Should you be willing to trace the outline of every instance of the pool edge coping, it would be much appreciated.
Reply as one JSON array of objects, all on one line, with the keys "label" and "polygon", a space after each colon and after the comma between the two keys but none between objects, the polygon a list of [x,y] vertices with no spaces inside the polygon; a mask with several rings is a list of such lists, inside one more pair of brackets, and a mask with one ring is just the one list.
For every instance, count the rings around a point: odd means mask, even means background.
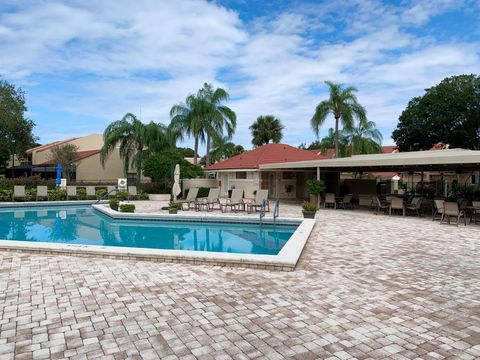
[{"label": "pool edge coping", "polygon": [[[203,263],[212,265],[249,267],[293,271],[301,255],[315,224],[315,219],[289,218],[278,218],[278,221],[294,222],[298,227],[277,255],[244,254],[183,250],[119,247],[94,245],[64,244],[41,242],[33,242],[14,240],[0,240],[0,250],[19,251],[27,251],[47,253],[54,253],[68,255],[94,256],[170,262],[189,263]],[[207,216],[203,214],[179,215],[143,213],[119,213],[105,206],[92,204],[93,209],[118,221],[126,219],[133,220],[152,220],[159,219],[172,221],[181,219],[185,220],[197,218],[193,221],[205,220],[221,222],[229,221],[234,222],[231,216]],[[242,217],[243,222],[259,223],[259,219],[254,217]],[[269,225],[273,224],[273,219],[265,219],[264,223]],[[63,203],[65,205],[72,205]]]}]

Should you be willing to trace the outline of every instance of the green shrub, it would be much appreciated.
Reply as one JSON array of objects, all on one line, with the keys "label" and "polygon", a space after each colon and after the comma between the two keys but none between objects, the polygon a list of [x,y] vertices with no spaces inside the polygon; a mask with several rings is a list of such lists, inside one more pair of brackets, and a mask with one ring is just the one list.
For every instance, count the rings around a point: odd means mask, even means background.
[{"label": "green shrub", "polygon": [[139,185],[139,189],[147,193],[148,194],[166,194],[170,193],[169,184],[169,179],[165,179],[165,180],[147,183],[143,183]]},{"label": "green shrub", "polygon": [[78,200],[85,200],[87,199],[86,190],[85,188],[77,188],[77,194]]},{"label": "green shrub", "polygon": [[198,191],[198,193],[197,197],[199,198],[208,197],[210,189],[211,188],[205,187],[200,187]]},{"label": "green shrub", "polygon": [[58,201],[67,200],[67,194],[66,190],[62,190],[55,189],[51,190],[48,190],[48,192],[49,200],[54,201]]},{"label": "green shrub", "polygon": [[36,200],[36,196],[37,192],[36,188],[28,188],[30,189],[26,189],[25,194],[25,200],[28,201],[34,201]]},{"label": "green shrub", "polygon": [[177,211],[182,209],[182,205],[181,203],[171,202],[170,201],[168,209],[171,210],[177,210]]},{"label": "green shrub", "polygon": [[100,199],[104,198],[105,197],[107,193],[107,189],[105,188],[99,188],[97,189],[96,190],[96,196]]},{"label": "green shrub", "polygon": [[324,191],[325,191],[326,187],[325,182],[322,180],[318,180],[310,179],[312,180],[307,180],[307,190],[309,194],[313,195],[317,195]]},{"label": "green shrub", "polygon": [[145,191],[141,190],[140,191],[138,196],[137,196],[139,200],[149,200],[149,196]]},{"label": "green shrub", "polygon": [[0,189],[0,201],[12,201],[13,190],[5,189]]},{"label": "green shrub", "polygon": [[318,209],[316,205],[308,202],[304,202],[302,206],[303,210],[307,212],[314,212],[318,210]]},{"label": "green shrub", "polygon": [[133,204],[121,204],[120,207],[120,212],[129,213],[134,213],[135,211],[135,205]]},{"label": "green shrub", "polygon": [[109,205],[111,209],[117,211],[119,206],[119,200],[118,200],[115,198],[111,198],[109,201]]},{"label": "green shrub", "polygon": [[123,200],[127,200],[129,196],[128,193],[129,192],[123,191],[118,191],[116,194],[116,198],[121,201]]}]

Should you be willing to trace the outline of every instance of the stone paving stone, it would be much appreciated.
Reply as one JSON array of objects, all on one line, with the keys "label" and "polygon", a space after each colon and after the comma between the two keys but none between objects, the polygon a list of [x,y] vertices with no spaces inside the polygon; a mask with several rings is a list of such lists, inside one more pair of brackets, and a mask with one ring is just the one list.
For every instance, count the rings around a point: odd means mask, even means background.
[{"label": "stone paving stone", "polygon": [[[407,359],[480,358],[480,251],[480,226],[442,226],[426,218],[373,215],[365,211],[322,210],[317,213],[317,223],[294,272],[282,272],[245,268],[69,256],[0,251],[0,359],[99,359],[323,359]],[[283,203],[279,215],[287,217],[301,217],[300,206]],[[137,210],[154,213],[161,207],[155,202],[137,202]]]}]

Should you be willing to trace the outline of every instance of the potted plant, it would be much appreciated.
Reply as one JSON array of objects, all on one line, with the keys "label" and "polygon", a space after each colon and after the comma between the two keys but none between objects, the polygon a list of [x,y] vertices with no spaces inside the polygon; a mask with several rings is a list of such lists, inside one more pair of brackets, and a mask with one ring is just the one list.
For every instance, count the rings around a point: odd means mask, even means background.
[{"label": "potted plant", "polygon": [[312,180],[307,180],[307,191],[310,195],[310,203],[312,204],[316,204],[317,208],[320,204],[320,195],[324,190],[325,192],[326,186],[324,180],[320,180],[310,179]]},{"label": "potted plant", "polygon": [[315,217],[316,212],[318,209],[316,205],[308,202],[304,202],[302,206],[303,212],[302,210],[304,218],[307,218],[314,219]]},{"label": "potted plant", "polygon": [[115,198],[111,198],[109,201],[109,205],[112,210],[118,211],[119,205],[119,200]]},{"label": "potted plant", "polygon": [[171,202],[169,204],[168,211],[169,209],[169,214],[177,214],[178,210],[180,210],[182,208],[182,204],[181,203]]}]

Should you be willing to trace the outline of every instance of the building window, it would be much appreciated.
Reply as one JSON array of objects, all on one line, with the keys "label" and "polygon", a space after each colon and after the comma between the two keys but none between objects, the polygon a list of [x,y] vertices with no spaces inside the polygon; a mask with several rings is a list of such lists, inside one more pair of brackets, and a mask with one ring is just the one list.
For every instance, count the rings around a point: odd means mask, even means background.
[{"label": "building window", "polygon": [[247,179],[247,172],[245,171],[239,171],[241,172],[236,172],[236,179]]},{"label": "building window", "polygon": [[137,182],[137,174],[135,173],[128,173],[127,176],[127,182],[129,185],[132,184],[136,184]]}]

